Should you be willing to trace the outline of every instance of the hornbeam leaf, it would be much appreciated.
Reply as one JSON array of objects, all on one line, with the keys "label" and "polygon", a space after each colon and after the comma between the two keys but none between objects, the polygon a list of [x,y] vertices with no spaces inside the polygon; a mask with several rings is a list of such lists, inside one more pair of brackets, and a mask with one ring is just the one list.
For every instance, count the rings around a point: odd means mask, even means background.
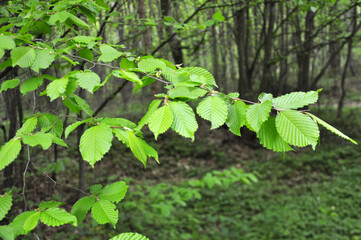
[{"label": "hornbeam leaf", "polygon": [[10,36],[0,35],[0,40],[1,46],[0,44],[0,49],[12,49],[16,47],[15,41]]},{"label": "hornbeam leaf", "polygon": [[273,104],[276,109],[281,109],[285,110],[290,109],[295,109],[300,108],[307,105],[315,103],[318,99],[318,93],[320,90],[316,91],[302,92],[294,92],[275,98],[271,99]]},{"label": "hornbeam leaf", "polygon": [[228,106],[228,116],[226,122],[227,125],[232,133],[236,135],[241,136],[240,129],[246,122],[246,110],[247,112],[246,104],[242,101],[235,101],[234,104]]},{"label": "hornbeam leaf", "polygon": [[330,131],[343,138],[350,141],[355,144],[357,145],[357,142],[346,135],[337,129],[321,119],[310,113],[305,113],[310,116],[319,124],[323,126]]},{"label": "hornbeam leaf", "polygon": [[22,140],[24,144],[28,144],[29,146],[34,147],[38,145],[42,145],[41,146],[44,150],[49,149],[52,143],[52,138],[49,136],[52,134],[47,134],[40,132],[39,132],[32,135],[26,135],[22,136]]},{"label": "hornbeam leaf", "polygon": [[39,204],[38,207],[41,210],[45,210],[45,209],[57,207],[64,204],[63,202],[59,202],[51,200],[52,201],[46,201]]},{"label": "hornbeam leaf", "polygon": [[173,114],[174,119],[171,128],[176,132],[182,136],[194,140],[194,134],[197,129],[198,129],[198,125],[196,120],[195,115],[191,107],[187,104],[183,102],[179,102],[173,101],[174,102],[169,102],[168,105],[171,110]]},{"label": "hornbeam leaf", "polygon": [[79,72],[74,75],[77,79],[80,87],[87,90],[91,93],[95,92],[94,91],[94,87],[98,85],[100,85],[100,77],[95,73],[91,71],[85,71],[83,72]]},{"label": "hornbeam leaf", "polygon": [[91,208],[95,202],[95,196],[90,197],[86,196],[81,198],[73,205],[73,206],[71,210],[71,214],[75,216],[76,216],[78,224],[79,223],[80,223],[85,219],[86,215]]},{"label": "hornbeam leaf", "polygon": [[0,221],[4,218],[10,209],[12,205],[12,194],[10,193],[6,193],[2,196],[0,196]]},{"label": "hornbeam leaf", "polygon": [[128,187],[126,183],[122,181],[118,181],[118,182],[113,183],[104,187],[100,192],[98,196],[98,198],[102,200],[107,200],[116,203],[118,203],[124,198],[127,191]]},{"label": "hornbeam leaf", "polygon": [[124,70],[115,70],[112,72],[115,77],[119,78],[123,78],[129,81],[137,83],[137,84],[141,85],[143,84],[139,77],[133,72],[128,72]]},{"label": "hornbeam leaf", "polygon": [[14,231],[14,235],[16,236],[20,235],[24,235],[28,233],[30,231],[25,231],[24,226],[25,221],[31,216],[34,214],[34,211],[26,211],[16,216],[15,218],[9,225]]},{"label": "hornbeam leaf", "polygon": [[217,85],[214,78],[212,74],[205,69],[198,67],[188,67],[181,69],[184,70],[191,74],[198,75],[198,77],[204,77],[207,84],[211,86],[216,86],[217,88]]},{"label": "hornbeam leaf", "polygon": [[20,136],[19,135],[31,133],[36,127],[38,122],[38,118],[36,117],[32,117],[28,119],[24,122],[24,123],[21,128],[17,130],[16,136]]},{"label": "hornbeam leaf", "polygon": [[277,152],[284,152],[293,150],[289,145],[288,143],[284,141],[277,131],[275,123],[275,117],[270,116],[263,124],[260,129],[257,133],[257,137],[260,139],[260,143],[266,148]]},{"label": "hornbeam leaf", "polygon": [[2,238],[4,240],[14,240],[15,238],[15,236],[13,228],[8,225],[4,225],[0,226],[0,238]]},{"label": "hornbeam leaf", "polygon": [[49,113],[45,113],[38,117],[38,124],[41,129],[42,132],[48,132],[53,134],[58,137],[62,137],[61,136],[63,132],[63,124],[59,117]]},{"label": "hornbeam leaf", "polygon": [[23,227],[23,229],[26,231],[24,232],[29,232],[35,228],[38,225],[40,217],[41,212],[37,211],[31,211],[30,210],[31,214],[29,214],[24,222]]},{"label": "hornbeam leaf", "polygon": [[42,50],[37,50],[36,53],[36,57],[34,61],[31,66],[31,69],[36,72],[38,73],[40,69],[45,69],[49,67],[55,59],[56,54],[53,49],[44,49]]},{"label": "hornbeam leaf", "polygon": [[90,128],[85,131],[80,140],[80,151],[83,158],[86,162],[87,161],[93,168],[95,163],[101,159],[104,155],[104,154],[108,152],[112,144],[111,144],[113,137],[112,130],[107,124],[101,124]]},{"label": "hornbeam leaf", "polygon": [[24,81],[20,88],[20,92],[24,95],[28,92],[36,90],[39,87],[43,84],[43,77],[36,77],[34,76]]},{"label": "hornbeam leaf", "polygon": [[146,167],[147,158],[147,154],[144,146],[141,140],[137,137],[135,135],[132,131],[127,130],[128,137],[129,143],[130,148],[133,153],[144,165]]},{"label": "hornbeam leaf", "polygon": [[82,120],[84,121],[78,121],[68,126],[65,130],[65,139],[67,138],[69,134],[77,128],[77,127],[86,122],[86,120]]},{"label": "hornbeam leaf", "polygon": [[147,58],[149,59],[145,59],[139,62],[138,65],[139,68],[146,72],[152,72],[156,70],[156,69],[160,69],[162,70],[166,69],[167,66],[166,65],[162,60],[151,58]]},{"label": "hornbeam leaf", "polygon": [[115,236],[108,240],[149,240],[148,238],[144,236],[137,233],[124,233],[120,234],[116,236]]},{"label": "hornbeam leaf", "polygon": [[54,227],[66,224],[72,224],[73,226],[77,226],[77,221],[76,217],[72,215],[63,209],[59,208],[50,208],[40,213],[40,220],[46,225]]},{"label": "hornbeam leaf", "polygon": [[317,124],[309,117],[297,111],[293,110],[285,110],[287,111],[282,111],[277,115],[276,120],[276,124],[277,130],[281,137],[288,143],[295,146],[302,147],[309,145],[311,145],[314,149],[317,143],[319,136],[319,130]]},{"label": "hornbeam leaf", "polygon": [[118,58],[123,54],[114,48],[106,44],[102,44],[101,46],[100,44],[100,50],[102,54],[99,58],[98,60],[104,62],[110,62]]},{"label": "hornbeam leaf", "polygon": [[21,144],[20,140],[16,139],[12,139],[6,143],[1,147],[0,152],[0,170],[4,169],[5,167],[14,161],[20,152],[21,148]]},{"label": "hornbeam leaf", "polygon": [[48,85],[46,89],[47,95],[48,96],[50,97],[51,101],[52,101],[61,96],[66,90],[67,85],[69,81],[69,79],[67,78],[62,78],[53,81],[49,84]]},{"label": "hornbeam leaf", "polygon": [[17,87],[20,83],[20,80],[17,78],[13,79],[4,81],[1,85],[0,92],[0,93],[4,91],[7,91],[8,89],[12,89]]},{"label": "hornbeam leaf", "polygon": [[35,51],[33,48],[29,47],[15,47],[11,52],[11,57],[13,66],[15,66],[17,65],[21,67],[22,68],[30,67],[33,63],[35,61],[36,55]]},{"label": "hornbeam leaf", "polygon": [[116,138],[128,147],[130,147],[129,144],[128,136],[126,130],[123,129],[113,128],[113,133]]},{"label": "hornbeam leaf", "polygon": [[198,115],[205,119],[210,121],[211,123],[211,129],[215,129],[223,125],[225,122],[227,118],[227,106],[223,99],[217,96],[209,96],[205,98],[198,104],[197,111]]},{"label": "hornbeam leaf", "polygon": [[144,125],[148,124],[150,118],[154,111],[156,111],[161,102],[161,100],[157,99],[158,100],[153,100],[150,105],[147,112],[139,122],[138,125],[137,130],[141,130],[142,129]]},{"label": "hornbeam leaf", "polygon": [[92,205],[91,212],[92,216],[97,223],[99,224],[103,224],[110,223],[112,224],[114,228],[118,220],[118,210],[115,210],[116,206],[112,203],[110,201],[104,200],[99,200]]},{"label": "hornbeam leaf", "polygon": [[247,109],[246,118],[247,116],[247,121],[250,125],[255,131],[256,132],[258,132],[264,122],[268,119],[270,111],[271,111],[272,105],[271,101],[267,100],[261,103],[255,104],[251,106]]},{"label": "hornbeam leaf", "polygon": [[150,118],[149,123],[149,129],[154,133],[155,137],[156,140],[158,136],[158,135],[163,133],[167,131],[171,126],[173,122],[173,116],[172,112],[169,107],[170,106],[164,105],[153,113]]}]

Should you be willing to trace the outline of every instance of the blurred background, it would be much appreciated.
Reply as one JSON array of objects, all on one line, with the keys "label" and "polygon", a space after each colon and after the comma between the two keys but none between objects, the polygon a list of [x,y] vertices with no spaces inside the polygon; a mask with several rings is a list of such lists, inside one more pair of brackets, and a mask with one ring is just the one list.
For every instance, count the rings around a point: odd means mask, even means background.
[{"label": "blurred background", "polygon": [[[244,131],[242,137],[234,136],[224,127],[210,132],[210,124],[199,118],[200,127],[196,134],[196,140],[192,142],[171,132],[161,135],[156,142],[148,129],[143,130],[146,141],[159,152],[160,164],[149,160],[146,170],[125,146],[115,141],[110,151],[93,169],[80,159],[76,145],[80,135],[75,132],[68,139],[70,150],[54,147],[47,151],[32,149],[32,156],[38,168],[30,167],[27,198],[35,206],[42,200],[55,200],[67,202],[69,209],[81,193],[73,187],[86,191],[93,184],[106,184],[120,180],[128,181],[130,187],[124,200],[119,203],[120,219],[115,230],[109,225],[99,226],[89,218],[77,228],[65,226],[54,229],[38,226],[35,230],[40,239],[106,239],[120,232],[138,232],[152,239],[162,240],[195,239],[258,239],[344,239],[361,240],[361,148],[321,129],[321,141],[315,152],[310,147],[282,155],[264,149],[254,134]],[[361,82],[360,78],[361,36],[360,1],[356,0],[242,0],[156,0],[105,1],[111,8],[98,16],[95,28],[83,33],[103,37],[103,42],[124,45],[123,51],[134,57],[148,55],[165,59],[177,64],[203,67],[213,74],[221,92],[239,92],[241,98],[256,101],[259,93],[266,92],[278,96],[289,92],[323,89],[318,103],[310,107],[311,111],[357,141],[361,141]],[[134,92],[133,83],[124,84],[115,78],[93,95],[82,93],[99,116],[122,117],[138,122],[145,113],[155,93],[166,92],[160,82]],[[34,109],[45,112],[66,111],[59,99],[51,102],[45,97],[37,97],[34,106],[33,95],[22,98],[22,111],[29,114]],[[21,194],[22,170],[14,168],[10,176],[2,176],[3,188],[13,187],[15,193]],[[0,98],[1,142],[6,141],[10,106],[5,106],[5,97],[11,97],[3,93]],[[55,76],[71,70],[69,63],[60,62],[53,66],[49,74]],[[109,74],[109,70],[96,65],[93,70],[103,79]],[[56,187],[39,169],[45,171],[59,183]],[[19,71],[19,78],[29,73]]]}]

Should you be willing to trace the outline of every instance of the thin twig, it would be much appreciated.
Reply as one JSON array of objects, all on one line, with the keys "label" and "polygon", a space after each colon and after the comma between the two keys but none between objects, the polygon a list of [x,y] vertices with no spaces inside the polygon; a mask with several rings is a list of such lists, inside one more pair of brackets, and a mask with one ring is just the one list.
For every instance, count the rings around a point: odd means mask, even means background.
[{"label": "thin twig", "polygon": [[26,175],[30,162],[31,162],[30,151],[29,145],[27,145],[27,153],[28,159],[25,169],[23,173],[23,183],[22,194],[24,202],[24,211],[26,211],[27,207],[26,194],[25,196],[26,184]]}]

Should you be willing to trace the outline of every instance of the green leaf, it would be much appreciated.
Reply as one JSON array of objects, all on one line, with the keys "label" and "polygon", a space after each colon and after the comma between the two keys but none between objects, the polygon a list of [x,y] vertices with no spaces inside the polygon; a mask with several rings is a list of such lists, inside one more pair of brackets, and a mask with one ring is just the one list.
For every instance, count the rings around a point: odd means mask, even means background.
[{"label": "green leaf", "polygon": [[56,12],[50,16],[48,23],[51,25],[55,25],[58,22],[64,23],[65,22],[68,20],[69,20],[80,27],[87,29],[90,27],[84,22],[84,21],[72,14],[67,12]]},{"label": "green leaf", "polygon": [[45,209],[57,207],[64,204],[63,202],[59,202],[51,200],[52,201],[47,201],[40,203],[38,207],[39,207],[40,210],[45,210]]},{"label": "green leaf", "polygon": [[124,233],[120,234],[116,236],[115,236],[108,240],[149,240],[148,238],[144,236],[137,233]]},{"label": "green leaf", "polygon": [[76,217],[72,215],[63,209],[57,208],[50,208],[46,210],[42,212],[41,211],[40,219],[43,223],[49,226],[55,227],[66,224],[72,224],[73,226],[77,226],[77,221]]},{"label": "green leaf", "polygon": [[158,156],[158,153],[154,148],[149,145],[143,140],[139,139],[143,142],[143,145],[147,155],[154,158],[159,164]]},{"label": "green leaf", "polygon": [[45,150],[49,149],[52,143],[52,138],[47,134],[40,132],[37,133],[33,135],[26,135],[22,136],[22,140],[24,144],[28,144],[29,146],[34,147],[38,145],[42,145],[40,146]]},{"label": "green leaf", "polygon": [[112,184],[108,185],[107,185],[101,190],[98,196],[99,199],[102,200],[107,200],[116,203],[118,203],[124,198],[127,191],[128,187],[125,182],[121,181],[119,181]]},{"label": "green leaf", "polygon": [[135,65],[134,61],[127,60],[129,59],[125,57],[123,57],[120,62],[120,68],[124,69],[135,68],[136,68],[136,63]]},{"label": "green leaf", "polygon": [[226,19],[225,18],[222,13],[221,11],[217,11],[217,12],[213,14],[212,19],[217,22],[222,22]]},{"label": "green leaf", "polygon": [[5,167],[14,161],[20,152],[21,148],[21,144],[20,140],[16,139],[12,139],[6,143],[1,147],[0,152],[0,170],[4,169]]},{"label": "green leaf", "polygon": [[114,228],[118,220],[118,210],[115,210],[116,206],[112,203],[106,200],[100,200],[96,202],[95,202],[91,209],[91,214],[95,221],[99,224],[103,224],[110,223],[112,224]]},{"label": "green leaf", "polygon": [[173,119],[172,129],[179,134],[187,138],[192,138],[190,139],[194,140],[194,134],[197,129],[198,129],[198,125],[196,119],[195,120],[195,115],[191,107],[187,104],[183,102],[175,102],[175,101],[168,103],[168,105],[173,113],[174,121]]},{"label": "green leaf", "polygon": [[87,48],[79,50],[78,54],[79,54],[80,57],[87,59],[91,61],[95,60],[94,59],[94,56],[91,50]]},{"label": "green leaf", "polygon": [[152,72],[156,70],[156,69],[160,69],[163,70],[167,67],[165,63],[161,60],[152,58],[148,58],[139,62],[138,65],[139,68],[146,72]]},{"label": "green leaf", "polygon": [[36,77],[34,76],[24,81],[20,88],[20,92],[24,95],[29,92],[35,90],[43,84],[43,77]]},{"label": "green leaf", "polygon": [[71,210],[71,214],[75,216],[76,216],[78,224],[79,223],[80,223],[85,219],[86,215],[91,208],[95,202],[95,196],[91,197],[86,196],[81,198],[73,205],[73,206]]},{"label": "green leaf", "polygon": [[273,95],[269,93],[261,93],[258,98],[258,99],[260,102],[264,102],[264,101],[268,100],[272,101],[273,99]]},{"label": "green leaf", "polygon": [[197,111],[198,115],[207,120],[211,122],[211,129],[215,129],[223,125],[225,122],[227,118],[228,111],[227,110],[227,106],[223,99],[217,96],[209,96],[205,98],[198,104]]},{"label": "green leaf", "polygon": [[288,143],[284,141],[277,131],[275,121],[275,117],[270,116],[263,124],[259,131],[257,132],[257,136],[260,140],[260,142],[265,148],[278,152],[284,152],[293,150],[289,145]]},{"label": "green leaf", "polygon": [[133,153],[144,165],[146,167],[147,158],[147,154],[144,146],[142,140],[135,136],[135,134],[131,131],[127,130],[128,137],[129,143],[130,148]]},{"label": "green leaf", "polygon": [[25,231],[24,226],[25,221],[31,216],[34,214],[34,211],[27,211],[25,212],[24,212],[15,217],[15,218],[9,225],[13,230],[15,236],[27,234],[30,231]]},{"label": "green leaf", "polygon": [[169,107],[170,106],[165,105],[155,111],[151,116],[149,120],[149,129],[154,133],[155,137],[156,140],[158,136],[158,135],[163,133],[167,131],[171,126],[173,122],[173,116],[172,112]]},{"label": "green leaf", "polygon": [[123,118],[104,118],[99,122],[104,123],[110,126],[121,127],[126,127],[131,129],[135,129],[137,126],[136,124],[127,119]]},{"label": "green leaf", "polygon": [[309,145],[311,145],[314,149],[317,143],[319,136],[319,130],[317,124],[309,117],[297,111],[293,110],[285,110],[287,111],[282,111],[277,115],[276,120],[276,124],[277,130],[280,135],[284,140],[290,144],[295,146],[302,147]]},{"label": "green leaf", "polygon": [[102,62],[111,62],[116,59],[120,57],[123,54],[114,48],[108,45],[104,44],[103,44],[101,45],[100,46],[100,50],[102,54],[101,55],[98,60]]},{"label": "green leaf", "polygon": [[38,117],[38,121],[39,127],[40,127],[42,132],[48,132],[49,130],[49,133],[53,134],[58,137],[61,137],[63,132],[63,124],[60,118],[59,117],[49,113],[44,113],[46,114],[43,114]]},{"label": "green leaf", "polygon": [[142,85],[142,82],[138,76],[133,72],[129,72],[122,70],[114,70],[113,73],[114,76],[116,77],[125,79],[129,81],[134,82],[140,85]]},{"label": "green leaf", "polygon": [[0,226],[0,238],[2,238],[4,240],[14,240],[15,238],[15,236],[13,228],[8,225],[4,225]]},{"label": "green leaf", "polygon": [[52,49],[44,49],[42,50],[37,50],[36,53],[36,57],[34,61],[31,66],[31,69],[36,72],[38,73],[40,69],[46,69],[54,62],[56,54],[54,50]]},{"label": "green leaf", "polygon": [[80,87],[87,90],[91,93],[93,93],[94,89],[94,87],[100,84],[100,77],[95,73],[91,71],[85,71],[83,72],[79,72],[75,74],[75,78],[79,79],[78,80],[78,83]]},{"label": "green leaf", "polygon": [[58,145],[68,148],[68,145],[60,138],[52,134],[48,135],[52,138],[52,142]]},{"label": "green leaf", "polygon": [[3,219],[11,208],[12,204],[12,194],[10,193],[5,193],[4,195],[0,196],[0,222]]},{"label": "green leaf", "polygon": [[137,130],[141,130],[142,129],[144,125],[148,124],[150,118],[154,111],[156,111],[161,102],[161,100],[156,99],[158,100],[153,100],[150,105],[147,112],[139,122],[138,125]]},{"label": "green leaf", "polygon": [[38,118],[34,117],[30,117],[32,118],[27,119],[22,126],[16,133],[16,136],[20,136],[19,135],[31,133],[36,127],[38,122]]},{"label": "green leaf", "polygon": [[169,97],[173,99],[178,98],[186,98],[194,100],[204,96],[207,92],[206,90],[196,87],[191,87],[179,86],[175,88],[168,91]]},{"label": "green leaf", "polygon": [[114,128],[113,131],[114,136],[120,141],[128,147],[130,147],[129,144],[128,135],[126,131],[126,130]]},{"label": "green leaf", "polygon": [[73,98],[78,107],[88,115],[91,117],[93,114],[93,113],[90,108],[89,104],[83,99],[80,97],[76,95],[71,95],[71,98]]},{"label": "green leaf", "polygon": [[296,109],[317,102],[318,98],[318,93],[320,90],[316,91],[302,92],[295,92],[284,95],[273,99],[272,102],[275,108],[284,110],[291,109]]},{"label": "green leaf", "polygon": [[14,78],[16,79],[8,80],[4,81],[1,86],[0,91],[0,93],[4,91],[7,91],[9,89],[13,89],[15,88],[20,84],[20,80],[18,78]]},{"label": "green leaf", "polygon": [[91,42],[93,42],[97,39],[95,37],[85,36],[77,36],[71,39],[73,40],[73,41],[77,43],[82,43],[87,44]]},{"label": "green leaf", "polygon": [[49,83],[46,89],[47,95],[48,96],[49,96],[51,101],[52,101],[59,97],[64,93],[65,93],[67,85],[69,81],[69,79],[65,77],[63,78],[52,81],[50,84]]},{"label": "green leaf", "polygon": [[0,44],[0,49],[12,49],[16,47],[15,41],[10,36],[0,35],[0,40],[1,46]]},{"label": "green leaf", "polygon": [[35,61],[36,55],[35,51],[33,48],[29,47],[15,47],[11,52],[11,56],[13,67],[17,65],[21,67],[22,68],[30,67],[33,63]]},{"label": "green leaf", "polygon": [[77,127],[86,122],[86,120],[82,120],[84,121],[78,121],[68,126],[65,130],[65,139],[67,139],[68,135],[77,128]]},{"label": "green leaf", "polygon": [[268,119],[270,112],[272,108],[272,104],[271,101],[267,100],[261,103],[255,104],[251,106],[247,109],[246,118],[247,116],[247,121],[254,130],[254,131],[258,132],[264,122]]},{"label": "green leaf", "polygon": [[100,184],[95,184],[94,186],[93,184],[90,188],[90,192],[94,195],[98,195],[100,192],[102,188],[102,185]]},{"label": "green leaf", "polygon": [[246,122],[246,110],[247,112],[246,104],[242,101],[235,101],[234,104],[229,105],[228,110],[228,114],[227,118],[226,123],[232,133],[236,135],[241,136],[240,129]]},{"label": "green leaf", "polygon": [[217,85],[214,78],[212,74],[205,69],[198,67],[188,67],[181,69],[184,70],[191,74],[198,75],[198,77],[204,77],[205,79],[206,84],[212,86],[216,86],[217,88]]},{"label": "green leaf", "polygon": [[37,211],[30,211],[31,214],[28,215],[25,221],[24,220],[23,229],[26,231],[24,232],[29,232],[35,228],[38,224],[39,223],[40,215],[41,213]]},{"label": "green leaf", "polygon": [[348,140],[353,143],[357,145],[357,142],[352,139],[337,129],[321,119],[310,113],[305,113],[310,116],[319,124],[323,126],[328,130],[345,139]]},{"label": "green leaf", "polygon": [[101,124],[90,128],[85,131],[80,140],[80,151],[82,156],[85,161],[89,162],[92,167],[94,167],[94,164],[102,158],[104,154],[108,152],[112,144],[113,135],[112,130],[109,126],[104,124]]}]

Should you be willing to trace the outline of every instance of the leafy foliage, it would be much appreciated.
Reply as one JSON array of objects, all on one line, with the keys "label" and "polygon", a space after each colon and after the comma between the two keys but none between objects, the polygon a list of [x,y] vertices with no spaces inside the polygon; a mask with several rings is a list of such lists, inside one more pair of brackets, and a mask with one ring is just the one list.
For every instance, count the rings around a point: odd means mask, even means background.
[{"label": "leafy foliage", "polygon": [[217,96],[210,96],[205,98],[200,102],[200,103],[197,108],[197,113],[203,118],[210,121],[212,125],[210,129],[215,129],[223,125],[226,121],[228,112],[227,111],[227,106],[223,99]]},{"label": "leafy foliage", "polygon": [[264,122],[268,119],[270,111],[271,111],[272,105],[271,101],[267,100],[263,102],[258,104],[255,104],[251,106],[247,109],[247,114],[246,112],[247,120],[248,122],[255,131],[258,132]]},{"label": "leafy foliage", "polygon": [[4,169],[5,167],[14,161],[20,152],[21,148],[21,144],[20,140],[16,139],[12,139],[6,143],[1,147],[0,152],[0,170]]},{"label": "leafy foliage", "polygon": [[121,234],[120,234],[116,236],[111,238],[110,240],[150,240],[144,236],[137,233],[123,233]]},{"label": "leafy foliage", "polygon": [[155,111],[154,112],[151,116],[149,122],[149,129],[154,133],[155,137],[156,140],[158,136],[158,135],[163,133],[167,131],[171,126],[173,121],[173,115],[168,105],[165,105]]},{"label": "leafy foliage", "polygon": [[6,215],[10,209],[12,205],[12,194],[10,193],[5,193],[5,195],[0,196],[0,220],[2,220]]}]

